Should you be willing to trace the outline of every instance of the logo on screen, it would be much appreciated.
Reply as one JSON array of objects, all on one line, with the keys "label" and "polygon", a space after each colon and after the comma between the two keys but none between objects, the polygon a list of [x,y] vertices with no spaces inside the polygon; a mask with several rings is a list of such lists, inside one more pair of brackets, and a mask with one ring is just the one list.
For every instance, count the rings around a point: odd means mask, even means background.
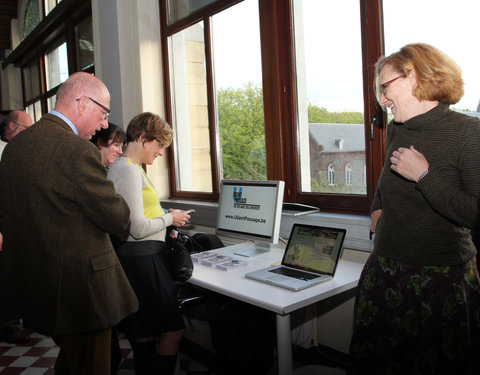
[{"label": "logo on screen", "polygon": [[234,187],[233,195],[233,199],[235,203],[239,203],[241,201],[242,195],[242,187],[239,187],[237,192],[237,187]]},{"label": "logo on screen", "polygon": [[235,208],[250,209],[257,210],[261,209],[259,204],[247,204],[247,198],[243,197],[242,196],[242,187],[234,187],[233,194],[233,204]]}]

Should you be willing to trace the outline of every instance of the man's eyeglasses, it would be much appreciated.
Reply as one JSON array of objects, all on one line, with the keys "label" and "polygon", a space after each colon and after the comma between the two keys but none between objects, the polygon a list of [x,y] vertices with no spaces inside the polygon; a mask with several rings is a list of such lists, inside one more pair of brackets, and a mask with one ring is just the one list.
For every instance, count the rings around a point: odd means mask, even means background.
[{"label": "man's eyeglasses", "polygon": [[384,83],[379,85],[380,93],[384,95],[385,95],[386,91],[386,88],[392,83],[398,79],[405,76],[402,75],[400,75]]},{"label": "man's eyeglasses", "polygon": [[[108,108],[103,105],[97,101],[90,97],[87,98],[104,110],[102,111],[103,117],[103,119],[106,120],[108,119],[111,111],[112,110]],[[81,99],[79,98],[75,100],[78,101]]]}]

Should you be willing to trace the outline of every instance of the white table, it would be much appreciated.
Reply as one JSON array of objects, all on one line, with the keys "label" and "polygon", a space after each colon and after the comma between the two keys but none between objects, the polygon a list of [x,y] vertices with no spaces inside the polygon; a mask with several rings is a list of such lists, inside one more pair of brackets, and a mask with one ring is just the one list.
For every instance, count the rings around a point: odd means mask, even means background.
[{"label": "white table", "polygon": [[280,248],[275,248],[271,250],[253,258],[246,258],[232,254],[237,248],[227,247],[214,251],[219,253],[248,261],[248,265],[234,270],[224,271],[195,263],[194,272],[189,282],[193,284],[271,311],[276,313],[277,341],[278,369],[280,375],[289,375],[293,374],[292,359],[292,347],[290,313],[296,310],[335,295],[352,289],[356,287],[364,264],[340,260],[335,276],[333,280],[296,292],[274,286],[247,278],[243,275],[247,272],[266,267],[279,262],[282,258],[284,250]]}]

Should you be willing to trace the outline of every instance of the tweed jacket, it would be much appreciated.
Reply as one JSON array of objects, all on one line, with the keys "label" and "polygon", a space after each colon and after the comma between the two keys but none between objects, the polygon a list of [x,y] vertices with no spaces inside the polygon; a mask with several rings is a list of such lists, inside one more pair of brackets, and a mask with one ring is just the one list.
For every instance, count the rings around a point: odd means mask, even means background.
[{"label": "tweed jacket", "polygon": [[106,179],[106,170],[102,163],[100,151],[90,142],[73,133],[72,129],[57,116],[46,114],[41,120],[12,139],[5,148],[0,164],[0,231],[4,236],[3,250],[0,254],[0,314],[3,318],[22,317],[28,327],[46,335],[53,336],[91,332],[111,327],[138,309],[138,302],[113,249],[108,233],[119,234],[127,230],[129,219],[129,209],[122,197],[116,194],[112,182]]}]

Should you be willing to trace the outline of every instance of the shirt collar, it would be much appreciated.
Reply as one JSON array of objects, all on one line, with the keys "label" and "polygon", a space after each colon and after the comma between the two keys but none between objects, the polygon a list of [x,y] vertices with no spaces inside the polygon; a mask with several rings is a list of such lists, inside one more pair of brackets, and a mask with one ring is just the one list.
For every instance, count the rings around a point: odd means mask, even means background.
[{"label": "shirt collar", "polygon": [[66,116],[59,112],[54,110],[51,110],[49,113],[56,116],[60,118],[68,124],[71,128],[75,134],[79,135],[79,134],[78,130],[71,120],[66,117]]}]

